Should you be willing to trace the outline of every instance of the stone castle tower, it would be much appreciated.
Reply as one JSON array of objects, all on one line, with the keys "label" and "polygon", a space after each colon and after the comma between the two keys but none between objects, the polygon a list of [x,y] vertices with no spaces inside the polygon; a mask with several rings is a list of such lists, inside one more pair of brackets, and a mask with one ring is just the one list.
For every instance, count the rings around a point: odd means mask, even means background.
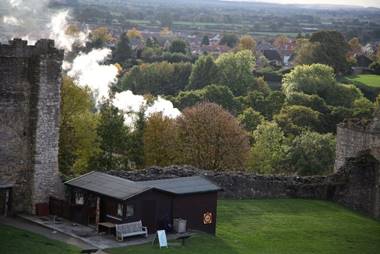
[{"label": "stone castle tower", "polygon": [[58,149],[59,127],[61,68],[63,57],[63,51],[54,48],[54,41],[48,40],[40,40],[33,46],[28,46],[26,41],[19,39],[15,39],[6,44],[0,44],[0,186],[12,186],[10,198],[11,212],[34,212],[36,204],[48,202],[49,196],[61,196],[63,192],[63,187],[58,174]]},{"label": "stone castle tower", "polygon": [[350,119],[342,123],[337,126],[336,147],[336,151],[335,170],[338,171],[340,167],[342,167],[348,158],[357,157],[361,152],[368,151],[378,160],[380,161],[380,112],[377,112],[374,117],[371,121],[366,121],[359,119]]}]

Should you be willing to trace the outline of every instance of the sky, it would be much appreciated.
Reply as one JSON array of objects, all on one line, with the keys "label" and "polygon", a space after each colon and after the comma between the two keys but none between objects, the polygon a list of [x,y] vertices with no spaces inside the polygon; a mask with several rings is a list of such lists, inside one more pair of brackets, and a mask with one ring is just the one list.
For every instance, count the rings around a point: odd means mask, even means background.
[{"label": "sky", "polygon": [[263,2],[279,3],[284,4],[327,4],[346,5],[357,5],[367,7],[379,7],[380,9],[380,0],[328,0],[231,0],[234,1],[242,1]]}]

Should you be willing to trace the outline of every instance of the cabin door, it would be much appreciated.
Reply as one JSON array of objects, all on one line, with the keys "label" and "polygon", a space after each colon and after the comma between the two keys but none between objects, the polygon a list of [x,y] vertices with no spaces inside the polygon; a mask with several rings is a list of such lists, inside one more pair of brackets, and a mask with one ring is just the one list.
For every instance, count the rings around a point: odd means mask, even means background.
[{"label": "cabin door", "polygon": [[157,210],[156,201],[154,200],[144,200],[142,206],[142,218],[143,226],[146,226],[148,229],[149,234],[155,233],[155,232],[157,228]]},{"label": "cabin door", "polygon": [[7,216],[10,208],[10,189],[0,189],[0,216]]}]

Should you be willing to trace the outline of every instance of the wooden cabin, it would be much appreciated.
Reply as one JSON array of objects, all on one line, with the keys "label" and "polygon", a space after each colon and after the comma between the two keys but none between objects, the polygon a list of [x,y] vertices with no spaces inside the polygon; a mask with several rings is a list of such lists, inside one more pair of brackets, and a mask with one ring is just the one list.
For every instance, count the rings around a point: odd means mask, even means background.
[{"label": "wooden cabin", "polygon": [[99,172],[92,172],[65,182],[68,192],[70,212],[70,219],[76,222],[87,225],[96,225],[100,222],[109,222],[118,224],[142,220],[144,226],[148,227],[149,233],[154,233],[160,229],[164,229],[168,231],[172,230],[173,219],[177,218],[186,219],[188,229],[204,231],[208,233],[215,234],[216,226],[217,204],[217,192],[221,189],[216,185],[203,177],[199,176],[175,178],[149,181],[136,182],[115,176]]}]

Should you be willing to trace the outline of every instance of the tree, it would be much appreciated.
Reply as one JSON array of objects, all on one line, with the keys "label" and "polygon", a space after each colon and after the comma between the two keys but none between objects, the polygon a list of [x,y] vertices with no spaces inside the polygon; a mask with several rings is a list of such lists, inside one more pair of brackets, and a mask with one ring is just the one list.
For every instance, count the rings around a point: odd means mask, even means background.
[{"label": "tree", "polygon": [[204,95],[203,90],[191,90],[189,91],[180,91],[178,95],[177,96],[173,98],[173,103],[175,107],[181,110],[182,110],[188,107],[191,107],[203,101],[204,99]]},{"label": "tree", "polygon": [[130,59],[132,55],[132,51],[130,46],[129,44],[129,40],[128,36],[124,33],[122,33],[118,42],[113,52],[113,61],[119,63],[124,64]]},{"label": "tree", "polygon": [[222,45],[226,45],[231,48],[234,48],[236,45],[238,41],[238,37],[234,34],[224,34],[222,38],[221,39],[219,44]]},{"label": "tree", "polygon": [[241,107],[240,103],[236,100],[231,91],[227,86],[215,85],[209,85],[201,89],[195,90],[185,91],[181,91],[177,96],[173,98],[173,102],[176,107],[180,109],[184,109],[184,108],[193,106],[200,102],[205,102],[203,101],[215,103],[221,106],[225,109],[233,113],[237,112]]},{"label": "tree", "polygon": [[361,97],[363,98],[356,99],[353,104],[353,116],[356,117],[371,119],[375,110],[375,105],[365,97]]},{"label": "tree", "polygon": [[371,63],[369,67],[375,74],[380,75],[380,62],[375,62]]},{"label": "tree", "polygon": [[328,65],[334,68],[335,72],[338,73],[346,72],[348,67],[348,63],[346,57],[349,49],[348,44],[341,33],[336,31],[319,31],[314,33],[313,33],[310,39],[310,42],[317,43],[318,46],[314,48],[313,56],[314,60],[313,63],[319,63]]},{"label": "tree", "polygon": [[333,171],[335,159],[335,137],[331,134],[321,134],[314,132],[307,131],[298,136],[294,139],[290,148],[287,154],[287,167],[292,173],[296,173],[299,175],[322,175],[334,172]]},{"label": "tree", "polygon": [[249,107],[250,108],[245,109],[238,117],[239,122],[244,126],[247,131],[252,132],[255,130],[256,130],[257,126],[261,124],[264,120],[265,118],[258,112]]},{"label": "tree", "polygon": [[123,113],[119,111],[119,109],[112,105],[111,101],[107,100],[100,107],[100,115],[99,124],[97,128],[97,132],[100,139],[100,143],[101,153],[94,160],[94,167],[100,170],[106,171],[124,169],[128,167],[127,164],[128,160],[127,147],[128,137],[129,131],[128,127],[124,124],[124,117]]},{"label": "tree", "polygon": [[166,166],[174,164],[178,158],[177,137],[177,129],[176,125],[175,120],[169,118],[162,115],[162,113],[157,113],[150,116],[146,121],[144,129],[144,150],[145,166]]},{"label": "tree", "polygon": [[128,30],[127,34],[128,38],[132,40],[133,39],[141,39],[143,38],[141,33],[140,31],[136,29],[136,27],[131,28],[133,29]]},{"label": "tree", "polygon": [[330,110],[329,109],[325,101],[317,95],[310,95],[298,92],[296,92],[289,94],[286,98],[286,105],[298,105],[307,107],[312,109],[321,113],[326,113]]},{"label": "tree", "polygon": [[229,87],[236,97],[237,96],[242,95],[246,93],[248,89],[254,86],[254,77],[252,73],[255,63],[255,58],[250,50],[244,50],[236,53],[225,53],[219,56],[216,62],[219,72],[219,84]]},{"label": "tree", "polygon": [[332,68],[326,65],[318,64],[313,64],[311,65],[303,65],[297,66],[289,73],[285,75],[282,81],[283,84],[282,87],[285,94],[287,96],[295,92],[302,92],[310,95],[314,94],[318,95],[323,98],[327,96],[331,89],[336,83],[334,72]]},{"label": "tree", "polygon": [[180,39],[173,40],[170,46],[169,51],[173,53],[181,53],[186,54],[187,52],[187,47],[186,42]]},{"label": "tree", "polygon": [[313,55],[316,47],[318,47],[318,44],[310,42],[309,39],[301,38],[302,39],[297,39],[296,43],[295,54],[295,61],[294,59],[295,64],[300,65],[305,64],[309,65],[314,63],[314,59]]},{"label": "tree", "polygon": [[189,63],[169,63],[164,61],[163,62],[148,64],[142,64],[138,66],[134,66],[130,71],[125,74],[121,83],[122,90],[130,90],[135,93],[140,94],[144,94],[149,93],[155,95],[173,95],[184,89],[188,84],[188,80],[192,70],[192,65]]},{"label": "tree", "polygon": [[237,109],[238,106],[233,94],[229,88],[225,86],[217,85],[210,85],[205,87],[200,91],[203,95],[203,100],[209,102],[215,103],[221,106],[226,110],[227,110],[231,113],[235,113]]},{"label": "tree", "polygon": [[282,106],[284,103],[285,97],[283,93],[279,91],[275,91],[268,93],[270,94],[265,94],[262,92],[256,91],[252,91],[247,94],[247,96],[243,100],[247,106],[251,107],[255,110],[259,112],[268,119],[272,119],[273,115],[277,113],[281,110]]},{"label": "tree", "polygon": [[201,45],[209,45],[210,43],[209,37],[206,35],[204,35],[201,42]]},{"label": "tree", "polygon": [[181,158],[184,162],[203,169],[212,170],[239,169],[244,167],[249,151],[249,146],[248,135],[240,126],[236,118],[224,110],[221,106],[211,103],[202,103],[193,107],[185,109],[182,114],[178,119],[179,142],[181,153]]},{"label": "tree", "polygon": [[253,133],[254,144],[251,150],[250,158],[248,163],[248,167],[252,170],[258,173],[265,174],[270,174],[277,173],[282,171],[282,165],[288,149],[287,140],[282,130],[276,123],[272,122],[262,122]]},{"label": "tree", "polygon": [[193,66],[189,81],[188,89],[199,89],[204,87],[208,85],[216,83],[218,79],[218,69],[213,59],[210,55],[205,55],[198,58],[198,59]]},{"label": "tree", "polygon": [[315,131],[321,131],[321,114],[318,112],[306,107],[297,105],[292,106],[287,106],[282,108],[279,114],[274,116],[274,120],[281,128],[287,135],[299,135],[304,129]]},{"label": "tree", "polygon": [[245,35],[241,37],[239,41],[238,46],[237,45],[238,50],[250,50],[255,56],[256,52],[256,43],[255,39],[251,36],[247,35]]},{"label": "tree", "polygon": [[82,88],[74,84],[73,80],[66,76],[64,76],[61,88],[61,101],[60,124],[59,151],[59,168],[62,173],[69,175],[78,175],[84,173],[90,169],[88,165],[92,157],[97,155],[99,152],[99,142],[96,130],[98,122],[97,116],[93,112],[93,104],[90,90]]},{"label": "tree", "polygon": [[145,45],[146,47],[151,48],[159,48],[160,46],[160,45],[156,37],[150,37],[148,38],[147,39]]},{"label": "tree", "polygon": [[290,39],[284,35],[280,35],[276,37],[273,43],[273,45],[281,51],[282,51],[286,50],[286,46],[290,41]]},{"label": "tree", "polygon": [[113,40],[112,34],[109,31],[107,27],[99,27],[94,30],[91,33],[89,37],[90,37],[91,45],[96,48],[100,48],[105,46],[105,45]]},{"label": "tree", "polygon": [[297,92],[302,92],[311,95],[315,94],[324,99],[327,105],[351,107],[354,100],[363,96],[359,89],[352,85],[344,85],[336,82],[334,72],[332,68],[328,66],[320,64],[314,64],[310,65],[303,65],[297,66],[289,73],[284,75],[282,88],[286,96],[288,96],[292,93]]},{"label": "tree", "polygon": [[354,37],[348,42],[350,53],[349,51],[349,56],[354,57],[356,55],[360,55],[362,52],[362,44],[361,46],[359,38],[355,37]]},{"label": "tree", "polygon": [[[142,105],[140,109],[137,113],[137,117],[135,122],[134,123],[134,127],[132,132],[130,133],[128,141],[128,148],[129,160],[135,164],[138,168],[142,168],[145,166],[144,149],[144,138],[145,120],[145,116],[146,108]],[[135,112],[131,113],[135,115]]]}]

